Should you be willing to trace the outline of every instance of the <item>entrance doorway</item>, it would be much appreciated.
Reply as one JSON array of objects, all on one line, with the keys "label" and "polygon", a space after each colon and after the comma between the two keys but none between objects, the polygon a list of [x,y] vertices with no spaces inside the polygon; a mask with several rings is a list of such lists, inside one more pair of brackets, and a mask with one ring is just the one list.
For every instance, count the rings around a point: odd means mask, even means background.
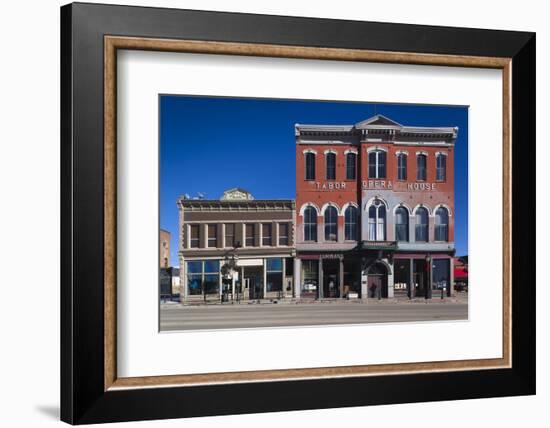
[{"label": "entrance doorway", "polygon": [[369,267],[367,272],[368,278],[368,296],[371,298],[388,298],[387,274],[388,274],[386,267],[381,263],[375,263]]},{"label": "entrance doorway", "polygon": [[263,268],[254,266],[244,267],[244,280],[243,278],[244,288],[243,292],[244,294],[248,293],[248,297],[252,300],[259,299],[263,299]]},{"label": "entrance doorway", "polygon": [[340,297],[339,271],[340,261],[337,259],[323,259],[323,298],[336,298]]}]

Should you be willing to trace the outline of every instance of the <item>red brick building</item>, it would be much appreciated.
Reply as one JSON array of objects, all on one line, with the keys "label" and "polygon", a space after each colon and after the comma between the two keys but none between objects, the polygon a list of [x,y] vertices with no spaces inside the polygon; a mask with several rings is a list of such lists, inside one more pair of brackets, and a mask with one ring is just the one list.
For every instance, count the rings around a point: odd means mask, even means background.
[{"label": "red brick building", "polygon": [[380,114],[353,125],[296,125],[296,258],[294,267],[297,297],[331,298],[350,297],[391,297],[399,293],[430,298],[435,290],[443,290],[448,295],[452,294],[454,242],[454,146],[458,131],[456,127],[426,127],[404,126]]}]

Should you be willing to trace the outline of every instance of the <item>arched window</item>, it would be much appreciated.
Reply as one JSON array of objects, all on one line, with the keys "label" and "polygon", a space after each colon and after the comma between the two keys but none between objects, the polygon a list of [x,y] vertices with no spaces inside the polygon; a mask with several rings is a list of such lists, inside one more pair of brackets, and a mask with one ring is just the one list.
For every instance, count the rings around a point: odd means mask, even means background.
[{"label": "arched window", "polygon": [[309,206],[305,209],[304,214],[304,241],[317,241],[317,213],[314,207]]},{"label": "arched window", "polygon": [[398,207],[395,213],[396,241],[409,242],[409,214],[406,208],[402,207]]},{"label": "arched window", "polygon": [[379,200],[375,200],[373,204],[369,208],[368,214],[369,216],[368,226],[369,224],[368,233],[368,237],[370,241],[385,241],[386,217],[386,209],[383,203]]},{"label": "arched window", "polygon": [[386,178],[386,153],[381,150],[375,150],[370,152],[369,153],[368,160],[369,164],[368,173],[369,178]]},{"label": "arched window", "polygon": [[417,157],[417,180],[422,181],[426,181],[427,177],[427,156],[424,154],[418,154]]},{"label": "arched window", "polygon": [[419,242],[428,242],[428,213],[427,209],[423,207],[419,207],[416,212],[415,236],[415,240]]},{"label": "arched window", "polygon": [[315,180],[315,154],[308,151],[305,155],[305,180]]},{"label": "arched window", "polygon": [[349,206],[345,212],[345,240],[357,240],[357,235],[358,213],[358,209],[354,206]]},{"label": "arched window", "polygon": [[448,241],[448,213],[447,209],[443,207],[439,207],[435,213],[435,241]]},{"label": "arched window", "polygon": [[325,229],[325,241],[337,241],[337,220],[338,214],[336,208],[332,206],[328,206],[325,211],[324,217]]},{"label": "arched window", "polygon": [[350,152],[346,154],[346,179],[351,180],[357,179],[356,178],[356,157],[357,157],[356,153]]},{"label": "arched window", "polygon": [[445,181],[446,179],[446,155],[439,153],[436,156],[436,180],[439,181]]},{"label": "arched window", "polygon": [[398,180],[407,180],[407,155],[404,153],[399,153],[397,157],[397,176]]}]

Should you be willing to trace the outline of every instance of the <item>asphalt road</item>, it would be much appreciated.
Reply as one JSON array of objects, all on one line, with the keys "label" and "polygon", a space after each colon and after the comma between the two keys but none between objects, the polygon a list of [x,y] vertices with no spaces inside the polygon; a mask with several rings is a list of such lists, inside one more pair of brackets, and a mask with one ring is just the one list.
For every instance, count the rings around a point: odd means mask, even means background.
[{"label": "asphalt road", "polygon": [[240,328],[296,326],[338,324],[426,321],[457,320],[466,320],[468,316],[467,303],[455,302],[419,302],[397,303],[392,302],[384,303],[377,302],[369,303],[349,303],[285,304],[272,304],[252,305],[248,304],[232,305],[182,306],[178,304],[166,305],[161,305],[161,331]]}]

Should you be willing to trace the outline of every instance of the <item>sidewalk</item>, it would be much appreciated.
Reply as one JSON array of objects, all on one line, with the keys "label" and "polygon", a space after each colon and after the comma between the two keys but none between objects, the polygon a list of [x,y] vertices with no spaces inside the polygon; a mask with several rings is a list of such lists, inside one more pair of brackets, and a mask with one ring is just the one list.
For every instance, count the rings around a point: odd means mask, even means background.
[{"label": "sidewalk", "polygon": [[392,298],[385,298],[379,299],[375,298],[359,299],[342,299],[338,298],[316,299],[298,299],[294,298],[247,300],[222,302],[218,300],[213,300],[205,302],[202,300],[192,301],[184,303],[171,302],[162,304],[172,305],[193,306],[217,306],[248,305],[322,305],[330,304],[333,305],[396,305],[423,304],[468,303],[468,293],[461,292],[449,297],[440,298],[440,294],[434,294],[430,300],[423,297],[417,297],[410,299],[406,296],[396,296]]}]

